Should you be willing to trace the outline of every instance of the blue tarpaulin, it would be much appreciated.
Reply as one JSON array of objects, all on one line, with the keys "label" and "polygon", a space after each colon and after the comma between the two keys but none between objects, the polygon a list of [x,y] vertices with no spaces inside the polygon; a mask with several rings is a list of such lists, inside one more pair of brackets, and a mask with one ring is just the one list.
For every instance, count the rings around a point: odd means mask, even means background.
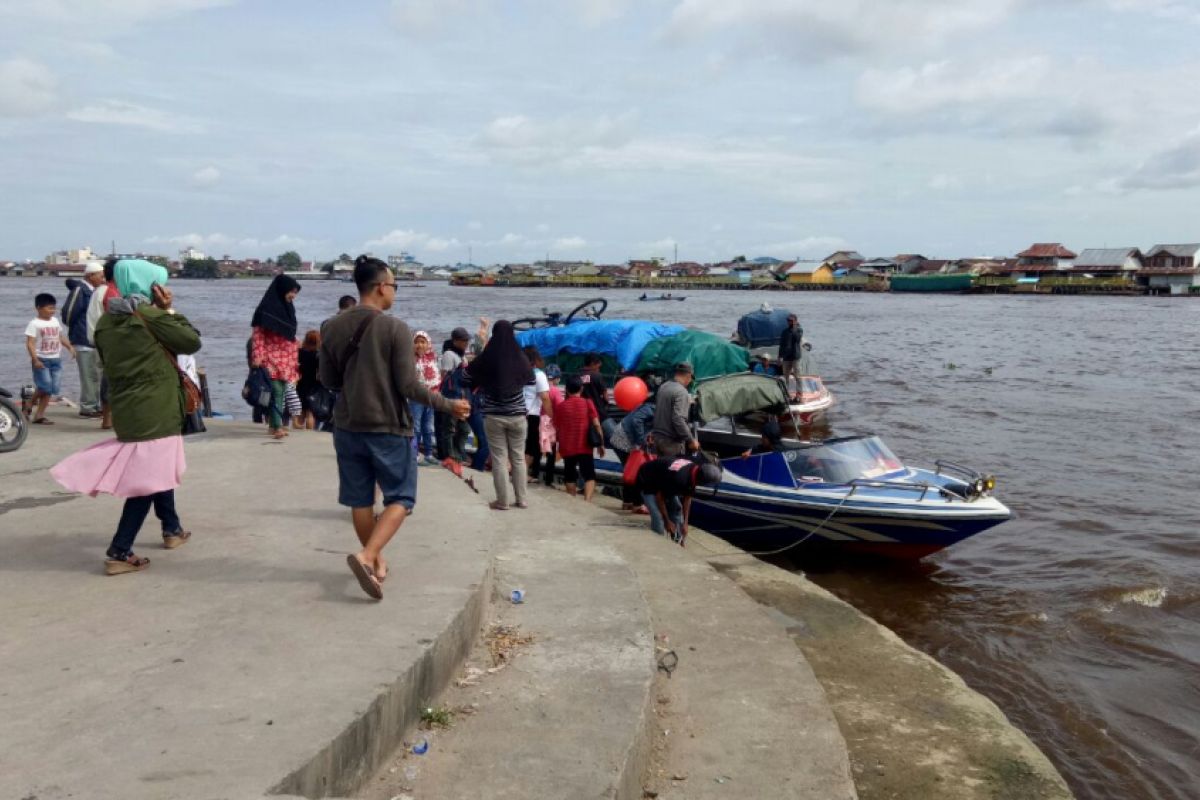
[{"label": "blue tarpaulin", "polygon": [[561,352],[578,353],[593,352],[613,357],[625,371],[631,371],[636,367],[642,352],[649,343],[657,338],[675,335],[685,330],[682,326],[652,322],[624,320],[580,320],[565,326],[518,332],[516,336],[520,346],[535,346],[545,356],[552,356]]},{"label": "blue tarpaulin", "polygon": [[771,346],[778,346],[782,332],[787,326],[787,319],[790,312],[780,309],[764,313],[760,310],[749,313],[740,318],[737,325],[737,334],[743,345],[752,348]]}]

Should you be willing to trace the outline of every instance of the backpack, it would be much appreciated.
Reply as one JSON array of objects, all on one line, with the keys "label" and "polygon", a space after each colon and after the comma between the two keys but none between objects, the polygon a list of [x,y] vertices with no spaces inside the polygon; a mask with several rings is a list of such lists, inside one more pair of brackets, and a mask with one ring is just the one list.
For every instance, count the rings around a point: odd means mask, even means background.
[{"label": "backpack", "polygon": [[245,400],[252,408],[269,409],[273,402],[272,388],[269,374],[265,368],[260,367],[251,369],[243,388],[242,395]]}]

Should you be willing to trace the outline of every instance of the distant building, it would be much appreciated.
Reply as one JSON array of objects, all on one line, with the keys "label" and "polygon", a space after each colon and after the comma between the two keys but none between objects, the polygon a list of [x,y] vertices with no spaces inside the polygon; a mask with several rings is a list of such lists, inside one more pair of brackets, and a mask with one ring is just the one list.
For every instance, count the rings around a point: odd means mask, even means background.
[{"label": "distant building", "polygon": [[179,261],[182,263],[192,260],[202,261],[208,258],[207,254],[194,247],[189,246],[179,252]]},{"label": "distant building", "polygon": [[[786,279],[789,284],[833,284],[834,268],[827,259],[825,262],[805,261],[796,262],[786,270]],[[843,267],[847,270],[852,267]],[[857,267],[858,263],[852,266]]]},{"label": "distant building", "polygon": [[1120,278],[1132,278],[1136,272],[1143,267],[1143,255],[1140,249],[1135,247],[1118,248],[1088,249],[1082,250],[1075,260],[1072,269],[1072,273],[1084,273],[1097,277]]},{"label": "distant building", "polygon": [[1136,275],[1137,282],[1154,290],[1161,291],[1171,294],[1183,294],[1189,292],[1194,287],[1200,287],[1200,244],[1164,244],[1157,245],[1147,252],[1143,260],[1144,266]]},{"label": "distant building", "polygon": [[1021,272],[1026,273],[1026,277],[1036,277],[1043,273],[1070,269],[1077,254],[1058,243],[1036,243],[1026,250],[1017,254],[1018,267]]},{"label": "distant building", "polygon": [[44,264],[50,266],[79,265],[95,259],[96,257],[90,247],[85,247],[81,248],[69,250],[57,251],[46,256]]}]

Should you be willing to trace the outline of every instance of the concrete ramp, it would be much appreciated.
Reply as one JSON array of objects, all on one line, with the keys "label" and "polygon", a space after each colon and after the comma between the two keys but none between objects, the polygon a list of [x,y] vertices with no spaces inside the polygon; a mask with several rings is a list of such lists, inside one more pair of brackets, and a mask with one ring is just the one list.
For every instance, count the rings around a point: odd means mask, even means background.
[{"label": "concrete ramp", "polygon": [[314,797],[348,795],[389,756],[424,704],[441,690],[477,637],[490,583],[494,519],[484,502],[443,469],[422,469],[419,506],[386,553],[392,566],[383,603],[366,599],[345,565],[345,554],[358,548],[346,512],[336,505],[336,469],[329,435],[296,431],[283,443],[269,442],[257,426],[214,424],[209,435],[188,440],[189,470],[177,497],[181,517],[195,537],[181,550],[163,551],[153,516],[143,530],[136,549],[153,562],[144,573],[105,578],[100,564],[120,511],[120,500],[63,495],[45,471],[60,457],[101,437],[93,424],[59,415],[53,428],[38,429],[21,452],[0,456],[0,775],[0,798],[251,798],[274,792]]}]

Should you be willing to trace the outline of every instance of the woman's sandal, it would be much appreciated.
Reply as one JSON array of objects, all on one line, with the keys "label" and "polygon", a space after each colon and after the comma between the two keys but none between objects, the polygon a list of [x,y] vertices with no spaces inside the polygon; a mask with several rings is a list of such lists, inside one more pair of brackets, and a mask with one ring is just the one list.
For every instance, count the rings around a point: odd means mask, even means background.
[{"label": "woman's sandal", "polygon": [[49,425],[54,425],[54,422],[45,417],[40,417],[32,420],[32,424]]},{"label": "woman's sandal", "polygon": [[490,501],[488,505],[490,509],[499,511],[508,510],[508,505],[501,504],[497,501]]},{"label": "woman's sandal", "polygon": [[149,566],[150,560],[146,558],[142,558],[131,553],[123,559],[117,559],[109,558],[105,560],[105,570],[107,575],[111,576],[129,573],[144,570]]},{"label": "woman's sandal", "polygon": [[169,550],[178,548],[186,544],[192,535],[190,531],[182,530],[163,536],[163,544],[164,548]]}]

